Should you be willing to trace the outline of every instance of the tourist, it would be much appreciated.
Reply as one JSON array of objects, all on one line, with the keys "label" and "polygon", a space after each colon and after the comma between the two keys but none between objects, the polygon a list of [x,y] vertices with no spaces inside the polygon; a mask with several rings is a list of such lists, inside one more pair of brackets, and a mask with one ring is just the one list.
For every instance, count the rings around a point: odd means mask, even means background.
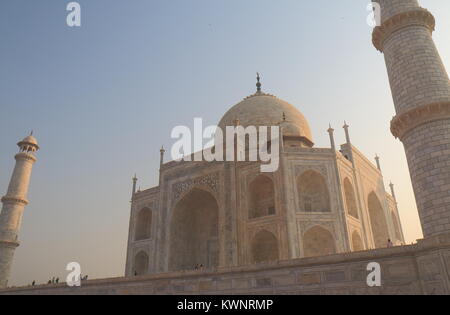
[{"label": "tourist", "polygon": [[388,239],[387,247],[390,248],[394,247],[394,245],[390,239]]}]

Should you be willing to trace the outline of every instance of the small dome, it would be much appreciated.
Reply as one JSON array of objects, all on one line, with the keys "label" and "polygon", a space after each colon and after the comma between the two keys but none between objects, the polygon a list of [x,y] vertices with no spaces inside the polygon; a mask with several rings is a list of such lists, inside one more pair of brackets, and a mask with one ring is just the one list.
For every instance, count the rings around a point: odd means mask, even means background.
[{"label": "small dome", "polygon": [[31,135],[30,135],[26,137],[20,142],[30,144],[32,145],[36,145],[37,146],[38,144],[36,138]]},{"label": "small dome", "polygon": [[246,98],[241,102],[234,106],[224,115],[219,123],[219,127],[224,131],[227,126],[234,126],[236,120],[239,120],[239,124],[244,127],[253,126],[279,126],[283,132],[283,136],[299,138],[306,140],[305,142],[312,146],[313,142],[312,134],[308,123],[303,114],[296,107],[272,95],[259,92]]},{"label": "small dome", "polygon": [[26,137],[18,143],[16,144],[20,147],[21,151],[28,152],[34,152],[40,149],[39,148],[37,141],[35,137],[33,137],[32,132],[30,135]]}]

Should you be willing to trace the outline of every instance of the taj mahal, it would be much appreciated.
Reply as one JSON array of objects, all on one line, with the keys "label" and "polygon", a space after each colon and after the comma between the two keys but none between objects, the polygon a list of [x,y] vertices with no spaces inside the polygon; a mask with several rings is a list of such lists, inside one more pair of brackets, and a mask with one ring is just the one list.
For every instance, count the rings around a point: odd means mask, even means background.
[{"label": "taj mahal", "polygon": [[328,129],[331,146],[327,148],[315,148],[311,130],[307,120],[296,107],[272,95],[262,92],[259,80],[256,93],[247,97],[228,111],[217,125],[223,129],[238,122],[242,127],[279,125],[281,134],[280,167],[274,173],[260,173],[260,162],[209,162],[181,161],[163,162],[165,150],[161,150],[160,186],[133,193],[126,274],[135,275],[193,269],[198,264],[211,269],[229,266],[236,266],[305,257],[321,256],[344,252],[387,247],[388,239],[399,245],[404,243],[393,187],[391,195],[385,192],[379,159],[373,164],[351,144],[348,124],[344,125],[347,142],[337,149],[334,141],[333,128]]},{"label": "taj mahal", "polygon": [[[2,199],[3,207],[0,216],[0,289],[1,294],[450,294],[450,81],[432,38],[435,27],[435,18],[415,0],[377,0],[381,7],[381,23],[373,30],[373,46],[384,55],[396,113],[391,122],[391,131],[404,145],[424,236],[417,244],[406,245],[400,220],[394,185],[385,186],[380,158],[376,156],[374,160],[363,155],[351,140],[351,127],[344,122],[345,143],[336,144],[333,127],[310,126],[307,119],[294,105],[266,92],[258,76],[255,92],[228,110],[217,125],[224,130],[228,126],[279,126],[279,168],[271,173],[261,173],[261,161],[165,161],[165,149],[160,149],[159,186],[146,189],[137,189],[138,178],[133,178],[126,260],[124,276],[119,278],[89,280],[80,287],[69,287],[63,284],[22,288],[7,288],[15,248],[19,245],[20,224],[27,202],[27,188],[39,146],[32,134],[19,142],[15,168],[6,194]],[[366,283],[367,265],[375,261],[382,266],[382,286],[369,288]],[[329,147],[315,147],[312,131],[329,133]]]}]

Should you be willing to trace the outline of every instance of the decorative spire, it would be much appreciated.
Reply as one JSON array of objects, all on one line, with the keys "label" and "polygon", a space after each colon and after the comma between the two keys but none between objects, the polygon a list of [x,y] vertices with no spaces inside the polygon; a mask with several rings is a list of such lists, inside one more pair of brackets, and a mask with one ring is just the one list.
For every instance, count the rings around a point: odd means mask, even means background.
[{"label": "decorative spire", "polygon": [[392,180],[389,185],[390,186],[391,194],[395,201],[396,203],[397,201],[396,196],[394,188],[394,183],[393,185]]},{"label": "decorative spire", "polygon": [[329,129],[327,130],[329,133],[333,133],[334,131],[334,130],[331,125],[331,123],[329,123]]},{"label": "decorative spire", "polygon": [[331,122],[329,125],[329,129],[326,131],[329,133],[330,141],[331,149],[332,147],[333,151],[336,151],[334,136],[334,130],[331,125]]},{"label": "decorative spire", "polygon": [[381,171],[380,156],[379,158],[378,154],[376,154],[375,159],[377,167],[377,168],[381,173]]},{"label": "decorative spire", "polygon": [[343,129],[345,130],[346,142],[348,144],[352,143],[351,142],[350,139],[349,130],[349,126],[345,120],[344,123]]},{"label": "decorative spire", "polygon": [[133,200],[134,195],[136,192],[136,186],[138,179],[136,175],[136,173],[132,179],[132,184],[133,182],[132,189],[132,195],[131,199]]},{"label": "decorative spire", "polygon": [[345,120],[344,119],[344,124],[343,128],[345,129],[349,128],[349,126]]},{"label": "decorative spire", "polygon": [[165,150],[163,145],[160,150],[160,165],[161,167],[164,163],[164,158]]},{"label": "decorative spire", "polygon": [[260,75],[257,71],[257,83],[256,85],[257,89],[257,93],[260,93],[261,91],[261,87],[262,85],[260,81]]}]

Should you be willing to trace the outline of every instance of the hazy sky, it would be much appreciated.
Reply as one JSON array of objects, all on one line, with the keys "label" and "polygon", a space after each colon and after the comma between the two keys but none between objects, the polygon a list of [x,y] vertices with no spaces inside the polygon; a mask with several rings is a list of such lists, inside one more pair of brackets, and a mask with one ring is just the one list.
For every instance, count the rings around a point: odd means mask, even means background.
[{"label": "hazy sky", "polygon": [[[422,236],[402,144],[389,133],[389,126],[394,110],[383,57],[371,44],[371,30],[366,23],[368,1],[344,0],[337,1],[263,0],[80,0],[82,11],[82,27],[73,29],[67,26],[65,7],[69,0],[5,0],[0,2],[0,177],[0,192],[4,194],[14,165],[15,143],[33,130],[41,146],[34,169],[20,238],[22,244],[16,251],[11,284],[26,284],[34,280],[44,282],[54,275],[65,279],[65,265],[71,261],[80,261],[83,273],[93,278],[123,275],[130,208],[131,177],[136,172],[142,189],[156,185],[158,180],[159,147],[171,147],[170,131],[177,125],[193,126],[193,117],[203,117],[206,124],[216,124],[229,107],[255,91],[255,71],[262,72],[263,89],[297,106],[309,120],[317,147],[328,147],[328,122],[336,129],[337,142],[344,143],[343,120],[349,122],[353,144],[370,158],[380,154],[386,185],[391,179],[396,185],[402,221],[408,243]],[[437,28],[434,37],[447,68],[450,69],[450,2],[442,0],[421,0],[422,5],[436,14]]]}]

